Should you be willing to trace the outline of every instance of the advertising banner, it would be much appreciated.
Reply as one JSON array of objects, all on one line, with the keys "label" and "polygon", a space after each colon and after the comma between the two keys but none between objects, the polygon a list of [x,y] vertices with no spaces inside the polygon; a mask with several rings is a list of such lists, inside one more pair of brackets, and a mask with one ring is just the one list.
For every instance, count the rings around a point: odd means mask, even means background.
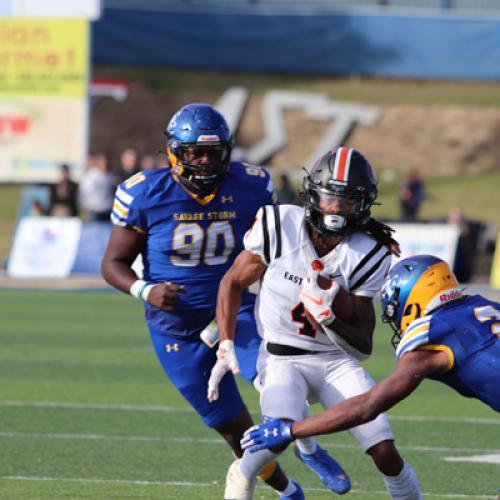
[{"label": "advertising banner", "polygon": [[8,262],[7,271],[10,278],[64,278],[69,276],[75,260],[79,243],[82,221],[78,218],[38,217],[24,217],[19,224],[15,236],[11,253]]},{"label": "advertising banner", "polygon": [[88,21],[83,19],[56,19],[2,18],[0,22],[0,182],[51,182],[56,180],[58,165],[67,163],[77,176],[85,159],[88,129],[87,93],[88,89],[88,56],[89,50]]},{"label": "advertising banner", "polygon": [[[448,262],[453,269],[459,235],[459,229],[456,225],[442,224],[402,223],[389,223],[395,230],[395,239],[399,242],[402,254],[400,258],[405,258],[417,254],[429,254],[434,255]],[[397,261],[394,257],[393,262]]]}]

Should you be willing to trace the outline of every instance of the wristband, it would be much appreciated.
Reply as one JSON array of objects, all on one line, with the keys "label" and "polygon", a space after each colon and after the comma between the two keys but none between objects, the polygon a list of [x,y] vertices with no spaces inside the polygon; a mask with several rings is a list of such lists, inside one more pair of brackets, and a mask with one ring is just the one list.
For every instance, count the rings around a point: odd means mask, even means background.
[{"label": "wristband", "polygon": [[130,286],[130,295],[140,300],[147,301],[149,294],[154,285],[150,284],[143,280],[137,280]]}]

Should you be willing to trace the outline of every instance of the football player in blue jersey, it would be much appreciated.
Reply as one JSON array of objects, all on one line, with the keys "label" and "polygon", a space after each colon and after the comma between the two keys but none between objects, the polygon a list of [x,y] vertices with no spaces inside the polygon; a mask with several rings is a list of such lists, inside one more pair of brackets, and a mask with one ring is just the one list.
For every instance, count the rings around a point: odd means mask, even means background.
[{"label": "football player in blue jersey", "polygon": [[414,391],[425,378],[440,381],[451,387],[463,396],[478,399],[496,411],[500,412],[500,305],[479,295],[466,295],[446,262],[432,255],[418,255],[400,261],[392,268],[385,281],[381,294],[384,321],[389,323],[394,330],[393,345],[397,346],[396,353],[397,363],[392,373],[366,393],[346,400],[333,407],[306,419],[289,423],[276,418],[246,431],[242,446],[254,451],[284,445],[297,438],[342,431],[372,420],[404,399]]},{"label": "football player in blue jersey", "polygon": [[[171,168],[139,172],[122,183],[117,189],[111,218],[114,225],[102,264],[102,276],[114,287],[143,301],[147,325],[156,354],[167,376],[208,426],[216,430],[228,443],[237,457],[243,454],[240,443],[244,431],[254,423],[239,393],[232,373],[228,373],[221,381],[221,398],[210,403],[206,398],[208,379],[216,360],[216,350],[202,341],[200,334],[214,318],[219,281],[243,248],[243,235],[251,225],[259,207],[273,202],[272,180],[266,170],[239,162],[230,162],[233,137],[223,116],[208,104],[190,104],[180,109],[171,119],[166,130],[168,156]],[[255,295],[245,292],[237,319],[238,339],[231,354],[238,358],[241,375],[252,384],[256,374],[256,362],[261,342],[253,314]],[[297,483],[288,480],[275,462],[261,472],[260,477],[280,493],[281,498],[299,499],[304,497]],[[331,465],[336,472],[341,467],[322,450],[320,468],[324,478],[329,479]],[[132,266],[138,255],[142,255],[143,277],[139,280]],[[316,442],[306,440],[303,446],[312,448],[312,454],[319,449]],[[318,465],[313,455],[313,466]]]}]

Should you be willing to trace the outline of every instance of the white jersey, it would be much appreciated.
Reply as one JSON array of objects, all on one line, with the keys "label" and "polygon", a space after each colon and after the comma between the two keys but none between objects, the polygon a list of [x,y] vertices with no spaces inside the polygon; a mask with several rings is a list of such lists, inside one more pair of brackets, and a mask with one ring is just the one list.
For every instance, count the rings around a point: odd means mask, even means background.
[{"label": "white jersey", "polygon": [[257,315],[260,322],[261,332],[265,341],[315,351],[332,351],[339,350],[322,330],[314,330],[304,315],[304,308],[299,299],[300,288],[307,276],[313,260],[320,260],[325,266],[321,274],[335,281],[351,294],[369,297],[373,297],[379,292],[390,265],[390,254],[389,249],[364,233],[357,232],[347,236],[328,254],[319,259],[309,237],[302,207],[290,205],[266,206],[259,209],[254,224],[244,237],[245,249],[260,256],[267,268],[262,280],[256,306]]}]

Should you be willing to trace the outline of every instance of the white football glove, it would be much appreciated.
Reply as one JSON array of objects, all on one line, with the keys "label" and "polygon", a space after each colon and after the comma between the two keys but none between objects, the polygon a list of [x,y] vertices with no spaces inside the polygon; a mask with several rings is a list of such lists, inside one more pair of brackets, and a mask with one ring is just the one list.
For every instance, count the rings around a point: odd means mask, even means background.
[{"label": "white football glove", "polygon": [[317,271],[312,271],[300,290],[300,300],[309,314],[322,326],[326,326],[332,323],[335,318],[332,308],[333,301],[340,288],[339,284],[334,281],[331,282],[331,287],[327,290],[323,290],[318,284],[318,277],[320,273]]},{"label": "white football glove", "polygon": [[239,363],[238,363],[234,347],[234,341],[227,339],[220,343],[220,345],[217,351],[217,361],[211,371],[211,374],[208,383],[208,388],[207,397],[210,403],[217,400],[219,396],[219,384],[224,375],[230,370],[234,374],[239,373]]}]

